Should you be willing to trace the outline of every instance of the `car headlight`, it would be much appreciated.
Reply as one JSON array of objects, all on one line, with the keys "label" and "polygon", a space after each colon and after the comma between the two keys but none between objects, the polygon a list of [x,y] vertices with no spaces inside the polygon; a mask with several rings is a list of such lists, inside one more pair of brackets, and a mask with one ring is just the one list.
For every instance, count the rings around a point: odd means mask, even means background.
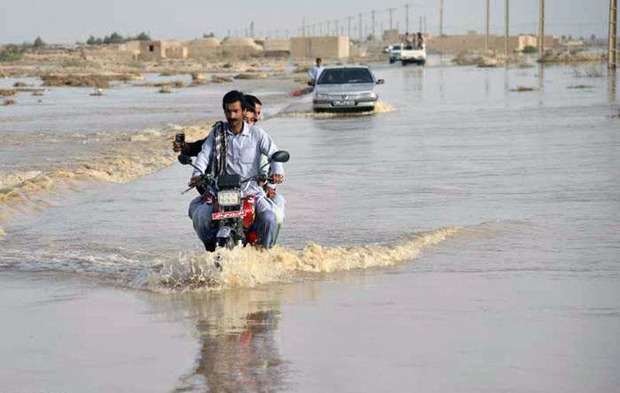
[{"label": "car headlight", "polygon": [[360,98],[375,98],[376,96],[377,95],[373,92],[364,92],[360,94]]},{"label": "car headlight", "polygon": [[218,200],[220,205],[223,206],[230,206],[239,205],[240,203],[240,199],[239,192],[237,191],[220,191],[218,194]]}]

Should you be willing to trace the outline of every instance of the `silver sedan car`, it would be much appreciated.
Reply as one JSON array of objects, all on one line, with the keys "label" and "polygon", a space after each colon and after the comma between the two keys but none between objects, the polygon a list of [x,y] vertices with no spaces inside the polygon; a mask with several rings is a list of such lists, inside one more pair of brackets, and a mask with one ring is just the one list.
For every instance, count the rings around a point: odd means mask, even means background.
[{"label": "silver sedan car", "polygon": [[327,67],[321,72],[315,85],[313,99],[313,109],[315,112],[328,111],[373,111],[379,96],[374,91],[375,84],[384,84],[384,79],[376,79],[368,67],[364,66],[342,66],[338,67]]}]

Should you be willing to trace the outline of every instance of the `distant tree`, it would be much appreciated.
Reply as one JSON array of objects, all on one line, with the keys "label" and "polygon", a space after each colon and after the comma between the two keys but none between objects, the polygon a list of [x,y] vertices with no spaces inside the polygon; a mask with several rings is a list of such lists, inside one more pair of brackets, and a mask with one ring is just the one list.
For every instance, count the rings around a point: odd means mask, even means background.
[{"label": "distant tree", "polygon": [[144,32],[143,32],[139,34],[135,37],[136,40],[143,41],[150,41],[151,39],[150,35],[148,33]]},{"label": "distant tree", "polygon": [[596,40],[596,36],[593,32],[593,34],[591,34],[590,39],[591,41],[595,41]]},{"label": "distant tree", "polygon": [[573,39],[572,35],[569,35],[568,38],[569,41],[572,41]]},{"label": "distant tree", "polygon": [[102,38],[96,38],[95,43],[95,45],[102,45],[103,43],[103,42]]},{"label": "distant tree", "polygon": [[203,38],[211,38],[215,37],[215,36],[214,32],[208,32],[210,33],[205,33],[203,34]]},{"label": "distant tree", "polygon": [[566,35],[562,35],[561,37],[561,41],[563,42],[567,40],[567,39]]},{"label": "distant tree", "polygon": [[113,32],[110,36],[110,42],[113,44],[118,44],[123,42],[123,36],[116,32]]},{"label": "distant tree", "polygon": [[96,45],[96,41],[97,42],[95,37],[91,35],[87,40],[86,43],[88,45]]},{"label": "distant tree", "polygon": [[528,45],[527,46],[526,45],[522,51],[522,52],[527,54],[528,53],[535,53],[539,50],[534,46]]},{"label": "distant tree", "polygon": [[41,48],[45,46],[46,45],[44,41],[42,40],[40,36],[38,36],[35,40],[33,46],[36,48]]},{"label": "distant tree", "polygon": [[105,36],[103,40],[103,44],[119,44],[124,42],[123,36],[116,32],[114,32],[109,36]]}]

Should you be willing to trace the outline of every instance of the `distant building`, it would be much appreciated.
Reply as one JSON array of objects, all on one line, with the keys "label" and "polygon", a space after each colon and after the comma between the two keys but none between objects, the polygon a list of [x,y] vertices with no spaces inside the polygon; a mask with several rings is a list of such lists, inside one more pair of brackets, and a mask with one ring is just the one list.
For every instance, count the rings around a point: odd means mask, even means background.
[{"label": "distant building", "polygon": [[228,37],[222,41],[221,45],[224,53],[227,54],[231,54],[239,56],[251,56],[258,55],[263,53],[263,47],[255,43],[253,39],[249,38],[235,37]]},{"label": "distant building", "polygon": [[389,30],[384,31],[382,36],[382,40],[390,44],[392,44],[400,42],[400,35],[398,29],[393,29]]},{"label": "distant building", "polygon": [[[479,51],[484,50],[486,38],[485,34],[478,34],[474,31],[470,31],[467,35],[445,35],[441,37],[430,37],[426,40],[428,52],[450,54],[456,54],[463,51]],[[508,49],[509,53],[521,51],[527,46],[538,47],[538,36],[530,34],[524,34],[522,35],[509,37],[508,44]],[[499,53],[504,53],[504,36],[490,35],[488,43],[488,49]],[[544,48],[553,48],[559,46],[559,39],[552,36],[544,36]]]},{"label": "distant building", "polygon": [[262,43],[264,50],[265,56],[286,56],[290,55],[291,49],[291,39],[267,39]]},{"label": "distant building", "polygon": [[319,57],[329,59],[344,59],[348,58],[350,54],[349,49],[349,38],[345,36],[331,36],[326,37],[297,37],[291,38],[291,57],[294,59],[313,59]]},{"label": "distant building", "polygon": [[129,52],[136,57],[138,57],[141,53],[141,42],[143,41],[134,40],[133,41],[129,41],[121,45],[119,49],[122,51],[126,51]]},{"label": "distant building", "polygon": [[526,47],[530,46],[531,47],[538,47],[538,37],[534,35],[519,35],[517,38],[517,45],[515,49],[513,50],[519,51],[523,51]]},{"label": "distant building", "polygon": [[190,41],[188,45],[188,57],[193,58],[207,58],[212,57],[218,55],[221,51],[221,44],[220,40],[214,37],[207,37]]},{"label": "distant building", "polygon": [[176,41],[140,41],[140,58],[146,60],[155,60],[168,58],[177,59],[185,59],[188,55],[188,49],[186,44]]},{"label": "distant building", "polygon": [[569,48],[575,48],[584,47],[585,45],[584,41],[582,40],[568,40],[564,42],[563,41],[562,45]]}]

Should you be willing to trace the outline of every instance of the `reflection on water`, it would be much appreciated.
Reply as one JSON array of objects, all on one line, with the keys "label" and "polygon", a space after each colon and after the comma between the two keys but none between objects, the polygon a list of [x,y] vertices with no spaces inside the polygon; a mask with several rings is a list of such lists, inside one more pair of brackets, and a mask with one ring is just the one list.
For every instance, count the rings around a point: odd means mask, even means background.
[{"label": "reflection on water", "polygon": [[509,88],[510,90],[510,63],[506,60],[504,71],[504,97],[505,97],[510,93]]},{"label": "reflection on water", "polygon": [[544,85],[544,63],[540,62],[539,62],[537,66],[537,83],[538,95],[539,99],[538,103],[539,107],[544,105],[544,91],[543,93]]},{"label": "reflection on water", "polygon": [[613,70],[611,68],[608,72],[609,78],[608,84],[609,98],[609,102],[612,103],[616,101],[617,81],[617,70]]},{"label": "reflection on water", "polygon": [[173,320],[188,319],[193,327],[200,344],[193,370],[181,377],[175,392],[201,391],[218,392],[257,392],[280,391],[286,387],[287,363],[282,357],[278,345],[278,334],[281,317],[281,299],[292,299],[300,297],[313,298],[317,296],[317,286],[309,284],[301,294],[296,287],[283,287],[280,291],[246,290],[231,290],[218,293],[196,293],[170,297],[158,295],[150,295],[148,300],[157,310]]},{"label": "reflection on water", "polygon": [[197,328],[201,343],[200,355],[195,373],[204,377],[210,392],[228,391],[233,392],[263,392],[281,390],[283,383],[285,364],[280,357],[274,336],[280,317],[279,311],[274,310],[252,312],[246,315],[242,325],[236,330],[221,334],[214,333],[214,327],[212,322],[208,320],[198,321]]}]

